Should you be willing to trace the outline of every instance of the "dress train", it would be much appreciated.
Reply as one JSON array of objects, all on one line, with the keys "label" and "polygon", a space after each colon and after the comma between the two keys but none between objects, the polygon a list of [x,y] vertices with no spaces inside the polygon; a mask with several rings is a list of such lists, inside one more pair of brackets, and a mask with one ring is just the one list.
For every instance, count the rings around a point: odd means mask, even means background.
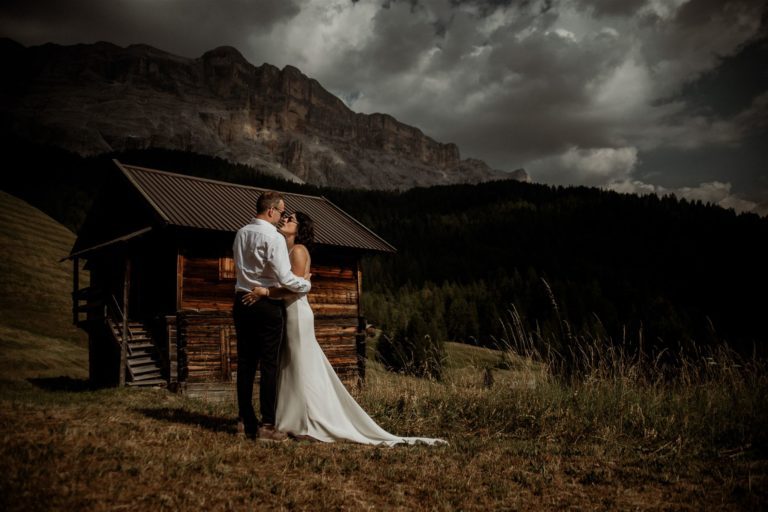
[{"label": "dress train", "polygon": [[389,433],[379,426],[360,406],[349,393],[336,374],[316,340],[314,326],[314,314],[304,294],[297,298],[286,300],[286,335],[281,357],[281,367],[278,379],[278,392],[276,426],[279,430],[298,436],[307,436],[323,442],[346,441],[376,445],[385,445],[425,443],[430,445],[445,444],[445,440],[419,437],[400,437]]}]

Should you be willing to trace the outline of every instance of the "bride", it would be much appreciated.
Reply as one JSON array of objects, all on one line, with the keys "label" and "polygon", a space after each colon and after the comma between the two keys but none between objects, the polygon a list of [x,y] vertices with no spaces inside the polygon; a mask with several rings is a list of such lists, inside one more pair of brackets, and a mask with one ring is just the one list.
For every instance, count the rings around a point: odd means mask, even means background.
[{"label": "bride", "polygon": [[[442,444],[446,442],[439,439],[395,436],[387,432],[374,422],[349,393],[336,374],[316,340],[314,326],[314,316],[305,294],[296,294],[284,289],[256,287],[252,292],[244,297],[243,302],[251,303],[265,296],[285,299],[286,309],[286,334],[281,356],[276,415],[276,428],[297,438],[327,442],[346,441],[377,445],[413,444],[417,443]],[[279,230],[286,238],[293,273],[300,276],[309,275],[310,255],[307,246],[313,242],[314,236],[313,222],[309,216],[301,212],[296,212],[287,219]]]}]

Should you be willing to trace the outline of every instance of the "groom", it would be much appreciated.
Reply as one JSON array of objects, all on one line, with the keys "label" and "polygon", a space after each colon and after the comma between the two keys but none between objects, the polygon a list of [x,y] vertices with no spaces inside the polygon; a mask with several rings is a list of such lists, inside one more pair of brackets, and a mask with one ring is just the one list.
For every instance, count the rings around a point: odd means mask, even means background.
[{"label": "groom", "polygon": [[[237,280],[233,314],[237,338],[238,363],[237,378],[237,395],[240,421],[244,434],[249,438],[277,441],[286,440],[286,434],[275,429],[275,417],[277,394],[277,376],[279,360],[279,352],[283,337],[284,323],[284,305],[282,301],[266,297],[250,305],[244,305],[242,298],[256,286],[268,287],[281,286],[295,292],[308,292],[311,286],[309,280],[297,277],[292,273],[285,238],[276,230],[281,220],[288,217],[282,195],[272,191],[265,191],[259,197],[256,204],[257,217],[237,232],[233,246],[233,253]],[[258,424],[253,405],[253,387],[256,370],[259,363],[261,372],[259,395],[262,426],[257,428]]]}]

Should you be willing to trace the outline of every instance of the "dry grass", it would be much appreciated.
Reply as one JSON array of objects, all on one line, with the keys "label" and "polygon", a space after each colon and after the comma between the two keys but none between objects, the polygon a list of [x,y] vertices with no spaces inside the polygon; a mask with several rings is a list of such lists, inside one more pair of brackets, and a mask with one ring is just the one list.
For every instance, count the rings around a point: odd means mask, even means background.
[{"label": "dry grass", "polygon": [[[124,508],[234,510],[257,508],[330,510],[359,509],[435,509],[440,510],[539,509],[756,510],[768,504],[768,470],[764,439],[755,436],[766,413],[749,408],[765,406],[765,399],[740,390],[741,397],[726,396],[736,390],[694,389],[623,389],[616,383],[592,383],[578,389],[564,388],[548,379],[536,380],[534,387],[506,385],[520,378],[509,371],[500,372],[492,389],[482,387],[482,368],[464,367],[441,384],[382,372],[375,363],[370,365],[368,387],[358,395],[361,402],[385,428],[403,435],[441,436],[450,440],[450,446],[377,448],[347,444],[326,445],[294,442],[273,445],[239,439],[235,436],[234,404],[207,404],[159,390],[86,390],[67,379],[5,382],[0,393],[1,464],[7,470],[0,489],[4,510],[119,510]],[[733,399],[731,409],[722,408]]]}]

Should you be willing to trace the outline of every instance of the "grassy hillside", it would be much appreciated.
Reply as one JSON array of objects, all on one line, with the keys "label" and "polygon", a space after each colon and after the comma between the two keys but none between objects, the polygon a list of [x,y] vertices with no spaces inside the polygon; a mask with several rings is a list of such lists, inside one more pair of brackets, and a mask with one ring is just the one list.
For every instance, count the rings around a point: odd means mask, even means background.
[{"label": "grassy hillside", "polygon": [[0,191],[0,259],[0,369],[4,378],[24,378],[36,376],[87,376],[86,336],[71,324],[72,263],[68,261],[60,263],[60,259],[68,254],[75,237],[70,231],[37,209],[16,197]]}]

